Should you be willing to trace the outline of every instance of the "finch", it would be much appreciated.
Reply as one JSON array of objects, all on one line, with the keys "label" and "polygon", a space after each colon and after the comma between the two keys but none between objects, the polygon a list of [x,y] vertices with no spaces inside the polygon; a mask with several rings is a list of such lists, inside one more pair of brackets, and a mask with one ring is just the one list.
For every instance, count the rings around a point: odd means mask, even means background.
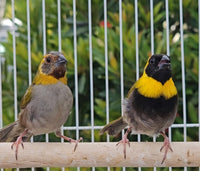
[{"label": "finch", "polygon": [[52,51],[44,56],[40,64],[36,75],[32,83],[28,88],[26,92],[21,101],[20,107],[20,111],[18,120],[1,129],[0,132],[0,142],[14,142],[11,147],[13,148],[15,145],[15,156],[17,161],[18,148],[21,143],[23,148],[23,141],[30,141],[31,136],[55,132],[56,136],[63,138],[70,142],[75,142],[74,152],[76,148],[78,143],[82,138],[78,140],[74,140],[61,134],[60,128],[66,121],[71,111],[73,103],[73,97],[72,93],[70,89],[67,85],[66,70],[66,65],[67,61],[63,55],[59,52]]},{"label": "finch", "polygon": [[124,144],[124,158],[126,158],[126,144],[130,145],[127,137],[128,133],[132,131],[133,134],[144,134],[150,136],[156,136],[160,134],[164,137],[164,143],[160,150],[165,149],[164,156],[161,163],[165,161],[168,150],[172,150],[169,139],[165,133],[165,130],[173,124],[177,111],[178,103],[178,99],[177,90],[173,81],[171,71],[170,57],[166,55],[162,54],[157,54],[150,56],[147,62],[142,75],[131,88],[126,98],[123,103],[123,116],[111,122],[104,127],[99,133],[102,134],[107,131],[109,135],[115,135],[119,134],[121,130],[128,126],[129,127],[121,141],[118,142]]}]

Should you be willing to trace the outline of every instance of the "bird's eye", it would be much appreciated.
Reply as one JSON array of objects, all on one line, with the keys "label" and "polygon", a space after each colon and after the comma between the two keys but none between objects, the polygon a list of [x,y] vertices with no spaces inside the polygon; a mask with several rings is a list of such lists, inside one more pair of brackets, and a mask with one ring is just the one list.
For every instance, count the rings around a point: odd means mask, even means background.
[{"label": "bird's eye", "polygon": [[50,63],[51,62],[51,58],[49,57],[46,58],[47,63]]},{"label": "bird's eye", "polygon": [[155,60],[154,58],[151,58],[149,62],[150,64],[154,64]]}]

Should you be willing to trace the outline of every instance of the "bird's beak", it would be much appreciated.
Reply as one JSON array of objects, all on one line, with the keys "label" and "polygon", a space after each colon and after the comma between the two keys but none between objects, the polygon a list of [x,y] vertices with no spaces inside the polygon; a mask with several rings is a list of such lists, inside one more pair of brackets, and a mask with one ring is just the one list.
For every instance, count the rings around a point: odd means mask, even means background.
[{"label": "bird's beak", "polygon": [[168,56],[164,55],[163,55],[158,65],[159,69],[166,69],[166,68],[170,69],[170,58]]},{"label": "bird's beak", "polygon": [[59,64],[66,64],[67,62],[66,58],[64,56],[60,54],[58,59],[56,63]]}]

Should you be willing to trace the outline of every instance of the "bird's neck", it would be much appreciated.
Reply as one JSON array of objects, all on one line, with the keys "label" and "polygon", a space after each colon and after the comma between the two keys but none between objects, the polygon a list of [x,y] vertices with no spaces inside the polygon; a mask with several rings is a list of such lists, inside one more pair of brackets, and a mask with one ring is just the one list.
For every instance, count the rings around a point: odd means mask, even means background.
[{"label": "bird's neck", "polygon": [[33,81],[33,84],[38,85],[38,84],[45,85],[55,84],[60,81],[61,83],[62,81],[62,83],[67,85],[67,79],[65,74],[64,77],[62,77],[58,79],[50,75],[47,75],[43,73],[37,73]]},{"label": "bird's neck", "polygon": [[166,99],[168,99],[176,95],[177,95],[177,90],[171,77],[163,84],[160,82],[156,80],[151,77],[148,76],[144,73],[140,79],[135,83],[132,89],[137,89],[140,94],[146,97],[151,98],[158,98],[162,96]]}]

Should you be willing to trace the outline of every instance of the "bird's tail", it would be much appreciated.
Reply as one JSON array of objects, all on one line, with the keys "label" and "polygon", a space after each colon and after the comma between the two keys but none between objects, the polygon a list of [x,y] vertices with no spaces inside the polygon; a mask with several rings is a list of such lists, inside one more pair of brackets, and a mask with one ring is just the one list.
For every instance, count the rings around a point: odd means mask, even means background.
[{"label": "bird's tail", "polygon": [[113,121],[108,124],[102,129],[100,130],[100,134],[102,134],[106,132],[108,132],[109,135],[116,135],[120,133],[122,129],[123,129],[127,126],[129,125],[123,120],[123,117],[121,117]]},{"label": "bird's tail", "polygon": [[[0,130],[0,142],[15,142],[20,135],[25,129],[25,128],[19,126],[19,122],[18,120],[6,126]],[[23,141],[29,141],[31,137],[31,135],[27,134],[24,138],[23,136]]]}]

